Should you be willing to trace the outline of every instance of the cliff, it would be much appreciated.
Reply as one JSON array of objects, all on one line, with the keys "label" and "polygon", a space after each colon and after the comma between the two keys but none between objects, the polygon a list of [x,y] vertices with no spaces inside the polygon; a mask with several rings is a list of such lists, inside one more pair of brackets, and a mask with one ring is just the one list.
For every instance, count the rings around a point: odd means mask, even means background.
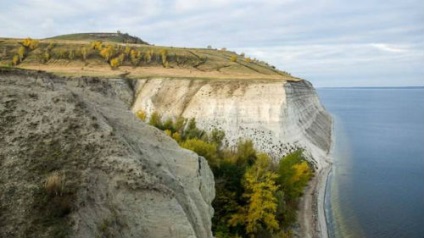
[{"label": "cliff", "polygon": [[180,148],[177,143],[158,130],[136,119],[129,109],[129,104],[132,100],[133,92],[126,80],[64,79],[43,73],[30,73],[26,71],[1,69],[0,76],[0,237],[207,237],[211,237],[211,218],[213,214],[211,203],[215,193],[213,176],[205,160],[192,152]]},{"label": "cliff", "polygon": [[314,89],[308,81],[264,80],[219,80],[185,79],[153,78],[138,80],[135,86],[135,100],[132,107],[133,113],[143,109],[149,114],[156,111],[168,118],[182,116],[186,118],[195,118],[200,128],[207,130],[215,128],[225,131],[229,146],[235,145],[238,140],[242,138],[252,139],[259,150],[269,153],[277,159],[281,156],[297,147],[305,148],[311,159],[319,169],[327,164],[326,156],[330,148],[331,138],[331,119],[329,115],[321,105]]}]

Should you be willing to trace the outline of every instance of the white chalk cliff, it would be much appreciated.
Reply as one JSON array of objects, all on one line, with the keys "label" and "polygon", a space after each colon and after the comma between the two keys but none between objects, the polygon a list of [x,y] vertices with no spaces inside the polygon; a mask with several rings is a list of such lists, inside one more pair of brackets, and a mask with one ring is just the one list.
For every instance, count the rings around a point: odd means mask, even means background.
[{"label": "white chalk cliff", "polygon": [[331,118],[320,103],[314,89],[310,83],[303,80],[295,81],[273,80],[218,80],[153,78],[149,79],[138,80],[135,86],[135,100],[132,107],[133,113],[143,109],[149,114],[156,111],[167,117],[173,117],[182,116],[186,118],[195,118],[200,128],[207,130],[218,128],[225,132],[230,146],[234,145],[240,138],[247,138],[252,139],[259,150],[269,153],[277,158],[295,147],[300,147],[304,148],[318,168],[325,166],[327,154],[329,150],[331,141]]}]

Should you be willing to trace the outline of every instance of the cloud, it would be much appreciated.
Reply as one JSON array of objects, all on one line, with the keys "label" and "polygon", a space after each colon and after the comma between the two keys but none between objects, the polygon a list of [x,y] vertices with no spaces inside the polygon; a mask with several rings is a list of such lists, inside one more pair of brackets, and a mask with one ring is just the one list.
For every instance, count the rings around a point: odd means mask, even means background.
[{"label": "cloud", "polygon": [[[32,1],[17,0],[4,2],[0,11],[0,36],[42,38],[55,35],[79,32],[108,31],[114,32],[118,30],[136,35],[147,41],[157,45],[204,47],[208,45],[219,48],[223,47],[245,53],[271,63],[279,68],[323,86],[360,86],[368,82],[354,79],[372,77],[375,84],[390,85],[406,83],[416,85],[424,85],[423,71],[424,53],[424,2],[417,0],[406,0],[402,1],[388,0],[383,3],[376,0],[306,0],[302,1],[288,0],[243,0],[226,1],[222,0],[203,1],[199,0],[126,0],[112,3],[105,0],[71,0],[67,1],[37,0]],[[386,80],[389,75],[396,75],[400,78],[396,80]],[[342,79],[351,78],[347,82]]]}]

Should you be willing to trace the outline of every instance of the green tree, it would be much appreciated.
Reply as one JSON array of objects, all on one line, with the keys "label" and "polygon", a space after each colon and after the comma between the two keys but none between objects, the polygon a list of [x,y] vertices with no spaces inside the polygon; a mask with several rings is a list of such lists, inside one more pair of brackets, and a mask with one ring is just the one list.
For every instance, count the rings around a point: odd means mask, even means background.
[{"label": "green tree", "polygon": [[245,191],[243,197],[247,198],[247,206],[242,207],[236,214],[234,214],[229,222],[231,226],[245,225],[246,229],[246,233],[252,235],[263,229],[270,231],[275,231],[279,229],[279,225],[275,215],[277,208],[277,199],[275,195],[278,189],[278,185],[276,185],[275,181],[278,176],[274,172],[270,171],[271,161],[269,157],[265,154],[259,154],[258,157],[253,166],[246,171],[243,184]]},{"label": "green tree", "polygon": [[256,151],[253,144],[252,140],[240,140],[237,145],[237,164],[242,165],[252,165],[256,159]]},{"label": "green tree", "polygon": [[294,152],[287,155],[281,159],[279,163],[278,172],[279,176],[277,180],[278,184],[280,185],[285,195],[288,200],[295,200],[301,196],[305,187],[313,174],[312,168],[308,164],[303,156],[303,150],[298,150]]}]

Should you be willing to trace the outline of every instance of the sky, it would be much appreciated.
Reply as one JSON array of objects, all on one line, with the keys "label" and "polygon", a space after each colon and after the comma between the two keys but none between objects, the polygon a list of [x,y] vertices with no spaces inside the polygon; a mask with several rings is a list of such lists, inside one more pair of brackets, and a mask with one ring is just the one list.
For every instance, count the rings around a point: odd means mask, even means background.
[{"label": "sky", "polygon": [[357,0],[353,1],[343,0],[172,0],[124,0],[120,1],[90,0],[19,0],[9,1],[3,0],[0,10],[0,37],[21,37],[44,38],[62,34],[86,32],[114,32],[119,31],[137,36],[151,44],[171,46],[226,48],[267,62],[281,70],[286,71],[297,77],[309,80],[316,87],[416,86],[424,86],[424,0]]}]

